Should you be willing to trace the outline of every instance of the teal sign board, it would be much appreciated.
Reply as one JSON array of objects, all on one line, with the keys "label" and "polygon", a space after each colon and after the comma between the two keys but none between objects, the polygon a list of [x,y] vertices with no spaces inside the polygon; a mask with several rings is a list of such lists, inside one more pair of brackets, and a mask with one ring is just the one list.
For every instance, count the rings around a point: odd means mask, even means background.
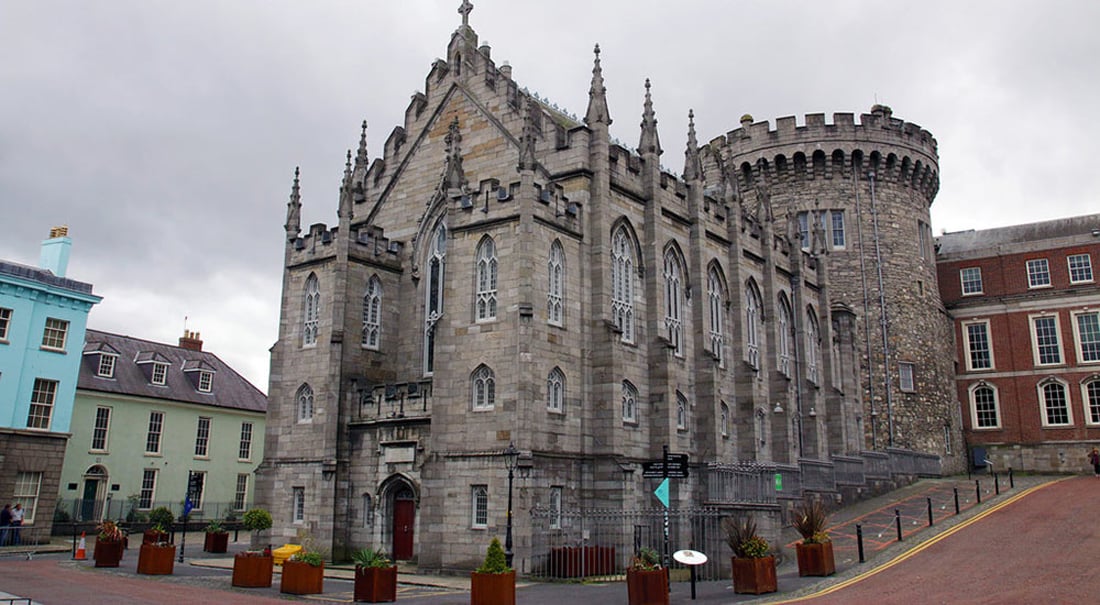
[{"label": "teal sign board", "polygon": [[665,478],[660,484],[654,492],[659,501],[668,509],[669,503],[669,479]]}]

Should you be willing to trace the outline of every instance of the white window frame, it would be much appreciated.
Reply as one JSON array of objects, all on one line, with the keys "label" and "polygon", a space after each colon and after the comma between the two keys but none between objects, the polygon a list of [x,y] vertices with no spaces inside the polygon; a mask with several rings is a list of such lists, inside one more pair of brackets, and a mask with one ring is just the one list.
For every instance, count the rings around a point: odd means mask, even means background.
[{"label": "white window frame", "polygon": [[251,460],[252,446],[253,426],[253,422],[241,422],[241,428],[238,452],[238,461],[246,462]]},{"label": "white window frame", "polygon": [[381,313],[383,294],[383,289],[381,281],[377,276],[372,276],[368,281],[363,300],[363,309],[361,343],[362,348],[370,350],[380,350],[381,325]]},{"label": "white window frame", "polygon": [[[1094,281],[1094,276],[1092,267],[1090,254],[1086,253],[1067,255],[1067,262],[1070,284],[1090,283]],[[1075,260],[1077,262],[1075,267]]]},{"label": "white window frame", "polygon": [[8,340],[13,309],[0,307],[0,343],[7,343]]},{"label": "white window frame", "polygon": [[150,382],[154,385],[162,386],[166,385],[167,372],[169,364],[162,362],[153,362],[151,369]]},{"label": "white window frame", "polygon": [[1082,399],[1083,415],[1087,426],[1100,426],[1100,375],[1092,375],[1081,381],[1080,386]]},{"label": "white window frame", "polygon": [[109,451],[109,438],[110,424],[112,408],[107,406],[96,406],[93,422],[92,438],[90,448],[90,452],[105,452]]},{"label": "white window frame", "polygon": [[665,252],[664,265],[665,322],[666,335],[672,345],[674,353],[677,357],[683,357],[684,353],[683,320],[683,271],[679,260],[674,250],[670,249]]},{"label": "white window frame", "polygon": [[621,390],[622,404],[622,419],[624,423],[631,424],[638,424],[638,390],[628,381],[623,381]]},{"label": "white window frame", "polygon": [[487,529],[488,525],[488,486],[483,484],[471,485],[471,529]]},{"label": "white window frame", "polygon": [[117,359],[117,356],[112,354],[100,353],[97,367],[96,376],[103,378],[113,378]]},{"label": "white window frame", "polygon": [[710,324],[709,329],[709,334],[711,353],[718,361],[719,367],[725,367],[724,341],[725,325],[725,293],[724,282],[716,267],[711,267],[708,276],[708,303]]},{"label": "white window frame", "polygon": [[1037,259],[1031,259],[1026,261],[1026,266],[1029,289],[1046,288],[1052,285],[1049,262],[1047,258],[1039,258]]},{"label": "white window frame", "polygon": [[565,272],[565,260],[563,247],[556,239],[551,245],[547,264],[548,272],[547,317],[547,322],[551,325],[561,327],[564,321],[564,294]]},{"label": "white window frame", "polygon": [[42,349],[52,351],[65,351],[67,343],[67,338],[70,325],[69,321],[57,318],[48,317],[45,321],[41,346]]},{"label": "white window frame", "polygon": [[295,396],[297,423],[311,423],[315,412],[314,397],[314,392],[309,384],[307,383],[300,386]]},{"label": "white window frame", "polygon": [[292,489],[292,499],[291,522],[296,525],[304,524],[305,490],[304,486],[294,486]]},{"label": "white window frame", "polygon": [[[972,430],[997,430],[1002,428],[999,395],[999,391],[995,385],[982,381],[969,386],[968,392],[970,405],[971,423]],[[993,408],[991,411],[994,416],[995,423],[990,426],[982,426],[979,411],[977,407],[979,403],[976,397],[976,393],[982,389],[988,389],[992,394],[992,402]]]},{"label": "white window frame", "polygon": [[[1092,310],[1072,311],[1071,316],[1074,332],[1077,362],[1079,364],[1091,364],[1100,363],[1100,311]],[[1084,318],[1090,318],[1095,324],[1096,334],[1083,334],[1081,323]]]},{"label": "white window frame", "polygon": [[[992,341],[992,334],[990,320],[973,320],[971,321],[965,321],[961,323],[964,346],[964,353],[966,365],[968,371],[982,371],[995,369],[994,349]],[[972,345],[970,329],[971,326],[982,326],[984,335],[986,342],[986,350],[988,354],[988,367],[976,367],[973,362],[974,360],[974,349]]]},{"label": "white window frame", "polygon": [[155,499],[158,475],[158,469],[151,468],[143,469],[143,474],[136,506],[137,510],[143,511],[152,509]]},{"label": "white window frame", "polygon": [[474,411],[489,411],[494,408],[495,400],[495,375],[490,367],[481,364],[474,372],[471,376],[471,406]]},{"label": "white window frame", "polygon": [[550,529],[561,529],[562,525],[562,507],[563,487],[559,486],[551,486],[549,494],[548,503],[550,511],[550,520],[549,525]]},{"label": "white window frame", "polygon": [[[1054,428],[1073,427],[1073,408],[1068,384],[1061,380],[1052,378],[1039,381],[1036,385],[1038,396],[1042,426]],[[1064,396],[1065,413],[1067,420],[1065,423],[1055,423],[1049,421],[1050,405],[1052,404],[1047,400],[1046,391],[1046,387],[1056,385],[1060,387]]]},{"label": "white window frame", "polygon": [[547,381],[547,408],[549,412],[560,414],[564,413],[564,404],[565,378],[563,373],[559,368],[555,367],[548,376]]},{"label": "white window frame", "polygon": [[20,471],[16,473],[12,499],[12,505],[21,504],[24,511],[23,525],[34,524],[42,481],[44,473],[40,471]]},{"label": "white window frame", "polygon": [[[1055,366],[1064,365],[1065,359],[1062,343],[1060,313],[1041,313],[1039,314],[1029,315],[1029,321],[1034,362],[1035,366]],[[1052,322],[1054,341],[1053,345],[1048,344],[1040,345],[1039,323],[1045,324]],[[1042,349],[1051,347],[1055,347],[1053,352],[1057,354],[1057,359],[1053,361],[1041,361]]]},{"label": "white window frame", "polygon": [[[973,267],[964,267],[959,270],[960,282],[962,296],[972,296],[984,294],[984,285],[980,265]],[[972,289],[975,284],[977,289]]]},{"label": "white window frame", "polygon": [[319,278],[314,273],[310,273],[306,280],[303,295],[303,332],[302,339],[303,347],[316,347],[318,337],[321,299],[320,294]]},{"label": "white window frame", "polygon": [[620,226],[614,233],[612,237],[612,265],[611,269],[612,289],[612,314],[613,320],[621,333],[620,337],[622,342],[630,344],[634,343],[634,269],[635,263],[632,239],[624,226]]},{"label": "white window frame", "polygon": [[488,322],[497,320],[498,290],[498,261],[495,249],[495,241],[490,237],[484,237],[478,245],[476,256],[476,293],[475,298],[476,322]]},{"label": "white window frame", "polygon": [[212,432],[212,417],[199,416],[197,420],[194,453],[195,458],[209,459],[209,448]]},{"label": "white window frame", "polygon": [[198,385],[198,392],[208,393],[212,391],[213,372],[203,370],[199,372]]},{"label": "white window frame", "polygon": [[[842,250],[846,248],[846,237],[845,214],[843,209],[832,209],[828,211],[830,229],[829,229],[831,248],[834,250]],[[839,219],[839,227],[838,224],[838,217]]]},{"label": "white window frame", "polygon": [[[154,410],[150,411],[146,437],[145,454],[150,455],[160,455],[161,451],[164,421],[164,412]],[[149,449],[150,442],[155,442],[155,449]]]},{"label": "white window frame", "polygon": [[902,392],[911,393],[916,392],[915,381],[915,364],[912,362],[898,362],[899,384],[899,388]]},{"label": "white window frame", "polygon": [[31,430],[50,430],[52,422],[52,413],[56,402],[56,398],[59,385],[58,381],[41,378],[35,378],[27,419],[27,428]]},{"label": "white window frame", "polygon": [[247,505],[247,501],[249,482],[249,473],[238,473],[234,494],[233,511],[243,511]]}]

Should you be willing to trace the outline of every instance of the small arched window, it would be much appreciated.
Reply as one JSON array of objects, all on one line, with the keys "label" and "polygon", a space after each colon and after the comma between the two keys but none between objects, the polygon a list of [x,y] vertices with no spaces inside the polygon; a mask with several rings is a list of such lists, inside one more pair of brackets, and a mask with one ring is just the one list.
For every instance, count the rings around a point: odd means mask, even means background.
[{"label": "small arched window", "polygon": [[638,421],[637,400],[638,394],[636,388],[628,381],[623,381],[622,386],[622,418],[624,422],[631,423],[635,423]]},{"label": "small arched window", "polygon": [[297,420],[299,423],[308,422],[312,420],[314,413],[314,393],[311,387],[307,384],[303,384],[298,390],[295,398],[297,413]]},{"label": "small arched window", "polygon": [[688,402],[685,396],[678,391],[676,395],[677,407],[677,430],[687,430],[688,426]]},{"label": "small arched window", "polygon": [[492,410],[495,400],[495,379],[493,371],[488,366],[482,365],[477,368],[471,377],[472,383],[472,407],[476,410]]},{"label": "small arched window", "polygon": [[563,372],[558,368],[554,368],[550,373],[547,379],[547,407],[549,411],[559,413],[564,413],[564,400],[565,378]]}]

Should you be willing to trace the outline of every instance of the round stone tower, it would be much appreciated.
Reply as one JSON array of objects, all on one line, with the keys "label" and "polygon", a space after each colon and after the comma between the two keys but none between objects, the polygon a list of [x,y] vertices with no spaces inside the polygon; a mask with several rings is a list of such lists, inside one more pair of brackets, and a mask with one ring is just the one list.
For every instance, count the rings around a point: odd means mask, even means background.
[{"label": "round stone tower", "polygon": [[[728,179],[736,180],[739,197],[745,205],[762,199],[776,218],[797,219],[804,248],[823,249],[826,255],[831,299],[849,307],[859,316],[862,394],[844,394],[862,399],[864,411],[862,421],[869,448],[881,450],[892,446],[944,455],[945,471],[955,466],[963,449],[959,413],[952,384],[954,351],[951,328],[939,296],[929,212],[939,185],[937,143],[932,134],[916,125],[892,117],[890,108],[877,104],[856,123],[852,113],[834,113],[832,124],[827,124],[823,114],[806,115],[803,127],[793,117],[779,118],[773,131],[767,121],[754,123],[751,115],[742,116],[741,127],[712,142],[712,148],[719,152]],[[721,175],[707,176],[717,183]]]}]

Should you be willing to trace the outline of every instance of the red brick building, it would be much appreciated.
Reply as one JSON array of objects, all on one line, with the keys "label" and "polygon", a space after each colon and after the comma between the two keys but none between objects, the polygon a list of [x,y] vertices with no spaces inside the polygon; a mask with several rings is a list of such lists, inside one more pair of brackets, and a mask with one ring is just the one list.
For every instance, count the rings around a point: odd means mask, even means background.
[{"label": "red brick building", "polygon": [[1086,452],[1100,441],[1100,293],[1094,264],[1100,257],[1100,214],[1000,228],[944,234],[937,238],[937,265],[941,297],[954,323],[957,387],[966,440],[976,466],[990,461],[996,469],[1076,472],[1087,468]]}]

